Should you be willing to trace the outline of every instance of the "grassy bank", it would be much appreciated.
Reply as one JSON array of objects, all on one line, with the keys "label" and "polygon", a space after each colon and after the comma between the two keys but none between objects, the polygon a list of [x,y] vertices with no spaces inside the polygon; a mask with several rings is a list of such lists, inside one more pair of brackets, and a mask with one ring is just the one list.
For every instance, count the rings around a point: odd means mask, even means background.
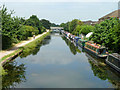
[{"label": "grassy bank", "polygon": [[[47,33],[43,35],[31,42],[22,47],[20,47],[20,48],[16,50],[12,53],[3,57],[0,61],[0,63],[6,61],[4,62],[8,62],[11,58],[12,57],[17,56],[15,55],[20,55],[17,53],[21,52],[21,50],[26,53],[26,51],[29,52],[33,50],[36,46],[36,44],[37,46],[39,42],[40,43],[44,38],[50,34],[50,32],[47,32]],[[7,74],[1,65],[0,66],[0,77],[2,75],[6,75]]]},{"label": "grassy bank", "polygon": [[9,58],[10,57],[15,55],[15,54],[20,52],[23,48],[20,48],[18,49],[12,53],[7,55],[3,57],[0,61],[1,62]]},{"label": "grassy bank", "polygon": [[51,33],[49,32],[45,34],[39,38],[35,40],[31,43],[29,43],[23,47],[23,51],[21,55],[20,56],[21,58],[28,57],[26,56],[33,54],[31,55],[36,55],[38,51],[39,51],[42,44],[43,39]]},{"label": "grassy bank", "polygon": [[47,33],[38,38],[31,42],[22,47],[23,49],[33,47],[36,43],[41,42],[44,38],[50,34],[50,32],[47,32]]},{"label": "grassy bank", "polygon": [[32,47],[33,47],[37,44],[35,43],[41,42],[44,38],[50,34],[50,32],[47,32],[47,33],[43,35],[31,42],[22,47],[21,47],[13,52],[13,53],[7,55],[3,57],[0,61],[0,63],[3,61],[5,61],[9,59],[11,57],[15,56],[16,54],[17,53],[18,53],[22,50],[28,49],[26,48],[32,49]]},{"label": "grassy bank", "polygon": [[2,75],[6,75],[7,74],[1,65],[0,66],[0,78]]}]

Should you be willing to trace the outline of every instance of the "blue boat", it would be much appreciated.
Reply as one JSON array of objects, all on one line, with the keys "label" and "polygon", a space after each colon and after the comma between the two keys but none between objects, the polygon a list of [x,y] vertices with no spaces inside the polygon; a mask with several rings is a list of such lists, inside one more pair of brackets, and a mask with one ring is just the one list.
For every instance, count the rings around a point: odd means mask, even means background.
[{"label": "blue boat", "polygon": [[78,43],[78,40],[82,38],[75,36],[74,38],[74,42],[77,43]]}]

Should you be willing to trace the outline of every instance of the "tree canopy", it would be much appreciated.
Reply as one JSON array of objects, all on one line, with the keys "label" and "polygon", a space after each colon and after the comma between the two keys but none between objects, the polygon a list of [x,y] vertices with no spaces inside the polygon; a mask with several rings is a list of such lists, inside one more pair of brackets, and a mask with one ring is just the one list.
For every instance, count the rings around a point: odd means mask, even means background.
[{"label": "tree canopy", "polygon": [[50,21],[43,19],[39,21],[42,23],[43,27],[47,28],[45,29],[50,29],[51,24]]},{"label": "tree canopy", "polygon": [[99,44],[101,44],[105,46],[110,50],[114,50],[112,51],[115,52],[120,53],[120,48],[119,50],[120,44],[120,20],[116,18],[112,18],[108,20],[106,20],[104,21],[99,24],[95,25],[95,29],[93,30],[93,34],[90,38],[90,39]]},{"label": "tree canopy", "polygon": [[[46,30],[45,26],[46,27],[49,28],[43,24],[47,24],[45,23],[41,23],[39,19],[36,15],[34,15],[30,16],[30,18],[26,20],[25,19],[21,17],[22,18],[15,16],[17,17],[12,17],[12,15],[14,12],[15,11],[10,11],[10,14],[8,11],[6,7],[5,6],[4,4],[1,8],[0,12],[1,16],[0,20],[2,21],[1,25],[0,26],[1,27],[0,30],[0,34],[2,34],[2,49],[5,49],[10,48],[13,44],[14,43],[18,43],[19,41],[28,39],[28,37],[33,37],[31,36],[36,35],[42,33],[46,31]],[[41,20],[42,21],[46,21],[44,22],[51,23],[47,20]]]}]

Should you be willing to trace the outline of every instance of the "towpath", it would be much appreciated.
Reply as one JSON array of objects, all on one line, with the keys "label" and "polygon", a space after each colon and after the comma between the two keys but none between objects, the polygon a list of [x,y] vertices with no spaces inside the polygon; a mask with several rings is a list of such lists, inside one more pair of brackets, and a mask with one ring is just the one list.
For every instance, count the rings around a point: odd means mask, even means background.
[{"label": "towpath", "polygon": [[22,42],[15,45],[13,45],[15,46],[7,50],[3,51],[0,52],[0,59],[3,59],[1,58],[12,53],[18,49],[18,48],[23,46],[27,44],[40,37],[48,32],[49,31],[45,32],[42,34],[36,36],[35,39],[32,38],[28,40],[22,41]]}]

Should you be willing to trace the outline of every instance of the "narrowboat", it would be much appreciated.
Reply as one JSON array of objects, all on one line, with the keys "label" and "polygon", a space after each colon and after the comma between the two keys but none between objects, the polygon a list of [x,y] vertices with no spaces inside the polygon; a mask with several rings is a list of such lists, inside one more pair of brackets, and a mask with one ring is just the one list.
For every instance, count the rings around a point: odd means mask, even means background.
[{"label": "narrowboat", "polygon": [[74,38],[74,42],[77,43],[78,43],[78,40],[82,38],[75,36]]},{"label": "narrowboat", "polygon": [[106,48],[102,46],[95,43],[92,42],[94,41],[89,41],[85,43],[85,48],[84,46],[85,52],[86,50],[89,54],[89,51],[91,55],[92,54],[99,58],[105,58],[103,59],[107,58],[107,53]]},{"label": "narrowboat", "polygon": [[117,53],[111,53],[113,54],[109,54],[106,60],[106,64],[107,64],[116,70],[120,72],[120,55]]},{"label": "narrowboat", "polygon": [[69,37],[69,39],[73,42],[75,35],[70,34]]},{"label": "narrowboat", "polygon": [[78,46],[82,47],[83,49],[85,45],[85,44],[87,41],[88,40],[78,39],[78,43],[77,41]]},{"label": "narrowboat", "polygon": [[68,33],[69,32],[64,31],[63,35],[66,37],[67,37]]}]

